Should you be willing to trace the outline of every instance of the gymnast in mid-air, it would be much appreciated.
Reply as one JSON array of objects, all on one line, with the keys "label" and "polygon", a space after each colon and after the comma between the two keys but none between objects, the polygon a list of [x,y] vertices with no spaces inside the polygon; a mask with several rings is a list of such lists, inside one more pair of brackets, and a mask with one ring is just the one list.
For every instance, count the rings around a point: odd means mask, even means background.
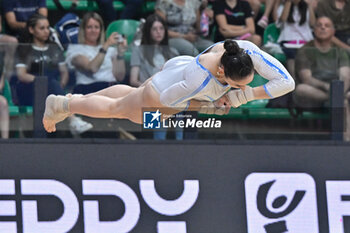
[{"label": "gymnast in mid-air", "polygon": [[[293,79],[284,66],[277,60],[248,41],[230,40],[214,44],[196,57],[186,56],[178,56],[167,61],[161,71],[152,76],[141,86],[137,88],[118,84],[94,93],[86,95],[71,95],[61,96],[51,95],[47,97],[43,121],[43,125],[47,132],[56,132],[56,124],[72,114],[78,114],[96,118],[111,118],[128,119],[136,123],[142,124],[142,109],[162,109],[162,113],[173,114],[186,110],[197,111],[204,113],[221,115],[227,113],[231,107],[237,107],[250,101],[258,99],[268,99],[278,97],[294,90],[295,84]],[[266,84],[253,88],[248,85],[253,79],[255,71],[268,80]]]}]

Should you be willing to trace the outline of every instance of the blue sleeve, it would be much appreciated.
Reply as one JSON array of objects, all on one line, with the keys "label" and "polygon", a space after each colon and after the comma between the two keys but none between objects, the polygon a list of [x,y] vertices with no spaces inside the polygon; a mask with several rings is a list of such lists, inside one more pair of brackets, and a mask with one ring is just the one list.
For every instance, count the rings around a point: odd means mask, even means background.
[{"label": "blue sleeve", "polygon": [[286,69],[278,60],[267,53],[263,51],[253,43],[248,41],[237,41],[240,47],[244,49],[250,56],[252,60],[254,67],[258,74],[259,74],[266,79],[270,81],[263,86],[267,95],[268,95],[272,98],[278,97],[283,95],[294,90],[295,86],[294,80]]},{"label": "blue sleeve", "polygon": [[8,12],[14,11],[15,3],[15,1],[11,0],[2,0],[2,8],[3,12],[1,12],[5,15]]}]

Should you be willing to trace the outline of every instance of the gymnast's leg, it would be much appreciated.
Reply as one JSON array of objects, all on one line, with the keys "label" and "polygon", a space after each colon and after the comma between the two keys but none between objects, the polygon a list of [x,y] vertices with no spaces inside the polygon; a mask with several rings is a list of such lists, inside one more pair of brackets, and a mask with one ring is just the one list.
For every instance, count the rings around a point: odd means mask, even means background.
[{"label": "gymnast's leg", "polygon": [[[96,95],[104,96],[112,98],[117,98],[125,96],[135,89],[137,88],[133,87],[132,87],[128,85],[118,84],[112,86],[96,92],[85,95],[85,96],[89,96]],[[154,77],[152,77],[148,79],[141,85],[144,86],[149,83],[152,79]],[[78,94],[74,95],[70,95],[69,93],[68,97],[75,96],[75,97],[82,96]]]},{"label": "gymnast's leg", "polygon": [[85,95],[86,96],[90,96],[97,95],[104,96],[112,98],[119,98],[125,96],[135,89],[137,88],[126,85],[121,84],[117,84],[112,86],[96,92]]},{"label": "gymnast's leg", "polygon": [[137,88],[133,88],[127,95],[117,98],[112,98],[101,95],[90,95],[79,97],[74,97],[70,98],[63,96],[58,96],[50,95],[46,100],[46,106],[43,121],[45,129],[49,132],[54,132],[56,129],[55,124],[62,121],[71,114],[78,114],[98,118],[113,118],[128,119],[136,123],[142,123],[142,109],[145,105],[149,107],[156,106],[162,107],[159,101],[159,93],[146,91],[146,95],[144,92],[144,88],[149,89],[151,84]]}]

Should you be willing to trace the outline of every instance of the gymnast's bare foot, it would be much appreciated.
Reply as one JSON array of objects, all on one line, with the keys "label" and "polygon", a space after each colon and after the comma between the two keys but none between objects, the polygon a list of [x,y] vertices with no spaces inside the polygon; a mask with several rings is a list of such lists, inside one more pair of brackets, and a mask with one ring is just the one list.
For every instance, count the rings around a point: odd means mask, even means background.
[{"label": "gymnast's bare foot", "polygon": [[50,133],[56,131],[56,125],[57,123],[62,121],[66,118],[70,116],[69,108],[68,103],[69,98],[64,96],[49,95],[46,99],[45,111],[44,113],[43,120],[42,120],[45,130]]}]

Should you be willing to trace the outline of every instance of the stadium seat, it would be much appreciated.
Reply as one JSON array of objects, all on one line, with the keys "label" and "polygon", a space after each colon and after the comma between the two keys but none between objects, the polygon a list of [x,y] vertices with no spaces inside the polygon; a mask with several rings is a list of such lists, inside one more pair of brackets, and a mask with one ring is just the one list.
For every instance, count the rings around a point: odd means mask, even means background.
[{"label": "stadium seat", "polygon": [[[268,100],[266,99],[261,99],[257,100],[254,100],[244,105],[242,105],[242,107],[247,108],[265,108],[268,102]],[[251,83],[247,84],[250,85],[248,86],[255,87],[263,85],[269,81],[258,74],[256,74],[255,73],[254,78]]]},{"label": "stadium seat", "polygon": [[143,5],[142,8],[142,12],[145,14],[150,14],[154,13],[155,9],[155,6],[156,2],[154,1],[150,1],[146,0]]},{"label": "stadium seat", "polygon": [[7,80],[5,80],[5,86],[4,84],[3,94],[6,99],[8,103],[9,112],[10,116],[18,116],[19,114],[19,107],[14,105],[14,104],[12,100],[12,96],[10,86]]},{"label": "stadium seat", "polygon": [[215,39],[217,28],[217,27],[218,26],[214,25],[211,30],[210,35],[210,40],[215,41],[216,37]]},{"label": "stadium seat", "polygon": [[3,94],[5,98],[6,98],[8,103],[9,111],[10,116],[18,116],[22,114],[32,115],[31,114],[33,113],[33,109],[32,106],[17,106],[13,103],[11,90],[10,85],[6,79],[5,82],[5,86],[4,84]]},{"label": "stadium seat", "polygon": [[254,78],[248,85],[252,87],[255,87],[263,85],[269,81],[258,74],[256,74],[255,73]]},{"label": "stadium seat", "polygon": [[[97,3],[93,0],[79,0],[77,6],[74,10],[83,11],[98,11],[99,9]],[[141,11],[142,15],[147,15],[153,13],[154,13],[155,7],[156,2],[152,0],[147,0],[143,3]],[[125,6],[123,2],[122,1],[114,0],[113,3],[114,10],[118,11],[122,11],[123,10]],[[46,0],[47,9],[53,11],[57,10],[57,7],[53,0]],[[64,9],[68,10],[71,8],[72,2],[71,0],[60,0],[60,2]]]},{"label": "stadium seat", "polygon": [[280,29],[276,27],[275,23],[272,23],[268,25],[264,31],[263,40],[263,44],[266,44],[268,42],[277,43],[278,38],[280,33]]},{"label": "stadium seat", "polygon": [[134,36],[139,25],[139,21],[135,20],[132,20],[126,19],[124,20],[116,20],[109,24],[106,30],[106,38],[108,38],[113,32],[117,32],[124,35],[126,38],[129,45],[133,40]]},{"label": "stadium seat", "polygon": [[[99,9],[97,4],[95,1],[85,0],[79,0],[77,6],[75,9],[81,11],[96,11]],[[114,10],[119,11],[123,10],[124,6],[124,3],[120,1],[113,1]],[[46,4],[48,9],[51,10],[57,10],[56,4],[55,4],[53,0],[46,0]],[[60,2],[65,9],[70,9],[72,4],[72,1],[68,0],[60,0]]]},{"label": "stadium seat", "polygon": [[[134,38],[134,36],[139,25],[139,21],[126,19],[127,20],[118,20],[114,21],[108,25],[106,32],[106,38],[108,38],[113,32],[117,32],[124,35],[126,37],[128,44],[129,45],[131,44]],[[125,61],[129,63],[131,55],[130,47],[132,46],[129,46],[129,49],[125,54]]]},{"label": "stadium seat", "polygon": [[[264,31],[263,39],[263,43],[264,45],[269,42],[273,43],[277,43],[278,38],[280,33],[280,29],[276,27],[275,23],[270,23]],[[271,54],[282,63],[285,63],[286,61],[286,56],[282,53],[278,53],[274,54]]]}]

